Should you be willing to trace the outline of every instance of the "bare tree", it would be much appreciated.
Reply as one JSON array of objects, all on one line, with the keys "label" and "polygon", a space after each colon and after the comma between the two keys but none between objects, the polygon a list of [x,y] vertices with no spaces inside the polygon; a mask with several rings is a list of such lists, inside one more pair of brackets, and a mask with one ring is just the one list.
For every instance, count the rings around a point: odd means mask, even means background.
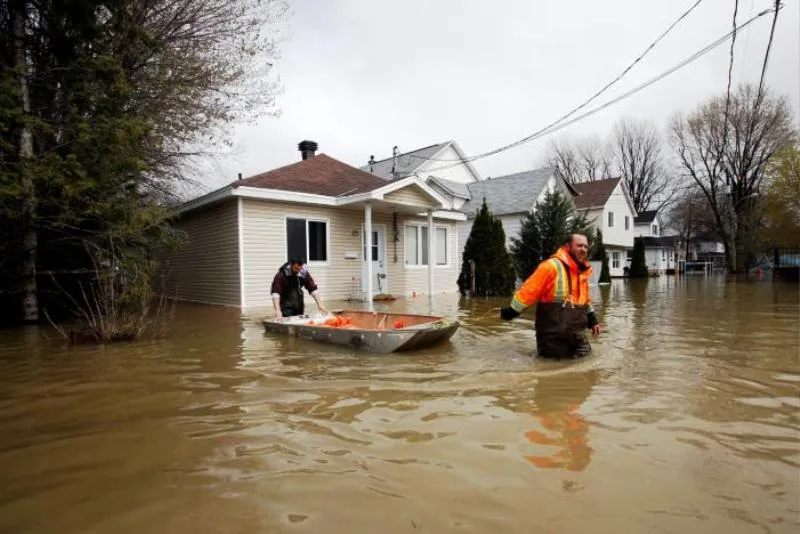
[{"label": "bare tree", "polygon": [[668,201],[674,189],[670,187],[663,162],[661,140],[656,128],[652,123],[630,119],[623,119],[615,124],[613,132],[613,155],[616,172],[622,177],[629,193],[636,213],[659,208]]},{"label": "bare tree", "polygon": [[548,164],[555,167],[566,181],[573,184],[583,182],[594,181],[610,177],[612,163],[607,144],[601,139],[597,137],[589,137],[578,141],[564,140],[551,143],[549,151]]},{"label": "bare tree", "polygon": [[684,191],[680,196],[676,195],[668,210],[665,211],[665,219],[664,223],[665,229],[673,230],[678,236],[684,247],[684,257],[689,258],[689,247],[693,241],[715,234],[715,226],[713,216],[707,208],[707,202],[702,192],[697,186]]},{"label": "bare tree", "polygon": [[713,214],[716,230],[723,242],[729,270],[736,272],[743,267],[747,255],[753,251],[745,249],[755,220],[756,198],[760,192],[769,161],[778,150],[793,143],[797,135],[791,116],[790,105],[785,97],[771,96],[768,91],[758,91],[752,85],[739,86],[726,107],[726,96],[712,98],[687,117],[675,116],[670,123],[671,136],[683,170],[699,187],[707,202],[707,207]]}]

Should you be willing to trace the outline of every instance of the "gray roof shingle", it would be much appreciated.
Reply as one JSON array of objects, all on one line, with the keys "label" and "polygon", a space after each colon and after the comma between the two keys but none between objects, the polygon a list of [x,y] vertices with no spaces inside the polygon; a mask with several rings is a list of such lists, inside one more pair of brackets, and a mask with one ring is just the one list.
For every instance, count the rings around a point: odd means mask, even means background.
[{"label": "gray roof shingle", "polygon": [[644,211],[639,213],[634,219],[634,224],[640,224],[649,223],[654,221],[657,215],[657,210],[652,210],[648,211]]},{"label": "gray roof shingle", "polygon": [[[448,142],[440,143],[398,155],[396,158],[397,165],[396,170],[399,174],[398,178],[403,178],[411,175],[429,159],[433,157],[440,151],[447,146]],[[392,173],[394,158],[390,157],[373,163],[371,172],[369,164],[360,167],[361,170],[369,172],[382,179],[389,181],[394,180],[395,176]]]},{"label": "gray roof shingle", "polygon": [[427,181],[436,183],[441,187],[453,195],[469,199],[470,197],[470,193],[468,188],[468,184],[444,179],[433,176],[430,176]]},{"label": "gray roof shingle", "polygon": [[493,215],[499,215],[521,213],[529,211],[555,171],[555,167],[545,167],[538,169],[517,173],[473,183],[467,184],[471,198],[459,209],[470,217],[474,216],[481,206],[485,197],[489,208]]}]

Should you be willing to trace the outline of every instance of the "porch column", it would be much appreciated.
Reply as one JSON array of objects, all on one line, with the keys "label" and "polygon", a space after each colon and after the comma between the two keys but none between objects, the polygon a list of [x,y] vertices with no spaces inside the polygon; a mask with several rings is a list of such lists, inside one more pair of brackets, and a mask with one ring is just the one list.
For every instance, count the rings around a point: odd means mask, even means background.
[{"label": "porch column", "polygon": [[435,263],[434,250],[435,252],[435,233],[433,223],[433,209],[427,209],[428,227],[428,292],[429,298],[433,298],[433,267]]},{"label": "porch column", "polygon": [[365,233],[363,241],[364,245],[364,252],[362,256],[366,262],[366,292],[365,296],[370,310],[372,310],[373,304],[373,269],[371,249],[372,227],[372,219],[371,204],[366,201],[364,215],[364,231]]}]

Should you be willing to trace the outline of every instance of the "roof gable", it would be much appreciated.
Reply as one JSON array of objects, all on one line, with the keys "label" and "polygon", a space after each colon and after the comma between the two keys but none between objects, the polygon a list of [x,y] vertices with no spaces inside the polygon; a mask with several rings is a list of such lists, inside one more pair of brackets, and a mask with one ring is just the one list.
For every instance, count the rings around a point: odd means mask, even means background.
[{"label": "roof gable", "polygon": [[621,181],[621,178],[610,178],[608,179],[598,180],[590,182],[585,182],[573,184],[574,189],[578,192],[578,196],[574,197],[574,201],[577,209],[581,210],[586,209],[603,208]]},{"label": "roof gable", "polygon": [[237,180],[230,184],[233,188],[242,187],[249,187],[281,190],[329,196],[351,195],[370,191],[385,186],[387,182],[373,175],[339,161],[324,154],[320,154],[311,158],[241,180]]}]

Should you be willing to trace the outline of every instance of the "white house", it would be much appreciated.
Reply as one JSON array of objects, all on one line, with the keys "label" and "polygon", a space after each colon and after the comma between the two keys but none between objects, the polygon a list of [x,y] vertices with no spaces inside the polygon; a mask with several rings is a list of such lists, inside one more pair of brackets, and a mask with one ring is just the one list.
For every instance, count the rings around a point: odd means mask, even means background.
[{"label": "white house", "polygon": [[[451,210],[469,211],[468,203],[471,198],[470,187],[483,183],[483,179],[454,140],[451,140],[400,154],[395,147],[393,156],[380,160],[375,160],[374,156],[360,169],[387,181],[391,181],[413,176],[420,179],[448,201],[447,208]],[[457,263],[460,267],[464,246],[472,225],[472,220],[456,221],[456,249]],[[427,242],[427,234],[423,231],[420,239],[423,244]],[[457,276],[452,283],[456,283]]]},{"label": "white house", "polygon": [[646,264],[650,273],[662,274],[676,268],[677,262],[675,246],[677,242],[677,237],[664,235],[664,222],[660,213],[656,209],[639,213],[634,220],[634,229],[635,237],[640,237],[644,239]]},{"label": "white house", "polygon": [[628,252],[633,249],[634,231],[634,211],[632,203],[623,181],[619,178],[610,178],[591,182],[578,183],[573,185],[578,194],[573,200],[577,209],[585,213],[594,226],[602,231],[604,244],[609,257],[609,269],[611,277],[620,277],[624,275],[627,264]]},{"label": "white house", "polygon": [[[298,145],[302,155],[301,161],[235,182],[182,205],[174,225],[186,235],[187,241],[183,248],[169,255],[166,265],[169,294],[183,300],[245,308],[269,306],[271,281],[280,266],[293,256],[303,257],[327,301],[353,298],[370,301],[376,293],[390,293],[396,296],[456,292],[459,267],[458,224],[466,220],[465,214],[452,210],[452,199],[445,197],[415,174],[388,181],[323,154],[316,155],[317,143],[305,140]],[[369,247],[365,236],[371,236]]]}]

